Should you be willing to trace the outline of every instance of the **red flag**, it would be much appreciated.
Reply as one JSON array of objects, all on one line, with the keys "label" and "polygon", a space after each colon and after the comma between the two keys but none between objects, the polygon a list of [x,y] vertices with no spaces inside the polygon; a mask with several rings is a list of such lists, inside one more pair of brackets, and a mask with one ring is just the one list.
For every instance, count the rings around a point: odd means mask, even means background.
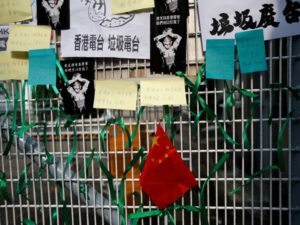
[{"label": "red flag", "polygon": [[162,209],[174,202],[186,192],[197,184],[197,182],[189,169],[183,161],[181,157],[177,152],[175,148],[166,134],[159,124],[150,150],[140,177],[140,183],[144,191],[157,206],[160,209]]}]

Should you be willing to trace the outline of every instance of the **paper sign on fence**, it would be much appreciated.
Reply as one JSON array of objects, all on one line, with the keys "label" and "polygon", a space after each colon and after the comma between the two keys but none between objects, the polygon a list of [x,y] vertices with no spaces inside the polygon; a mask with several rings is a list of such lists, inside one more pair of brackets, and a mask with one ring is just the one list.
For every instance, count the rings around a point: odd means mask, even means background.
[{"label": "paper sign on fence", "polygon": [[0,24],[10,23],[15,22],[32,19],[31,2],[30,0],[1,0],[0,5],[0,11],[1,9],[0,17]]},{"label": "paper sign on fence", "polygon": [[22,53],[1,52],[0,55],[0,80],[24,80],[28,78],[28,58],[26,54]]},{"label": "paper sign on fence", "polygon": [[32,49],[42,49],[49,48],[50,44],[51,32],[51,27],[49,26],[43,26],[23,25],[10,25],[10,32],[8,41],[7,46],[8,51],[28,51]]},{"label": "paper sign on fence", "polygon": [[149,80],[144,80],[140,82],[140,86],[141,106],[152,106],[173,105],[185,105],[187,104],[185,92],[185,88],[184,79],[177,77],[167,77],[165,78],[157,78]]},{"label": "paper sign on fence", "polygon": [[56,58],[55,49],[51,48],[50,49],[46,49],[32,50],[29,51],[29,84],[32,85],[56,85]]},{"label": "paper sign on fence", "polygon": [[146,9],[153,8],[154,6],[154,0],[115,0],[111,0],[111,6],[113,15],[114,14],[124,13],[132,11]]},{"label": "paper sign on fence", "polygon": [[249,73],[254,72],[265,71],[267,70],[266,55],[265,50],[263,30],[259,29],[260,30],[257,30],[241,32],[236,33],[236,39],[238,54],[239,61],[241,73]]},{"label": "paper sign on fence", "polygon": [[116,80],[97,80],[95,86],[96,86],[94,102],[94,108],[110,109],[127,110],[136,110],[137,94],[137,86],[136,82],[132,81]]},{"label": "paper sign on fence", "polygon": [[221,40],[215,39],[209,39],[211,40],[207,40],[206,63],[206,78],[209,79],[234,80],[234,40],[232,39],[219,39]]}]

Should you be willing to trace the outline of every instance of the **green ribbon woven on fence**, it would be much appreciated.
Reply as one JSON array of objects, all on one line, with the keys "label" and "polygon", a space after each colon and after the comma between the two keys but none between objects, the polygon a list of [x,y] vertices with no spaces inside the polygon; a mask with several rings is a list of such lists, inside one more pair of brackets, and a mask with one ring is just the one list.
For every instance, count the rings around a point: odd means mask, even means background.
[{"label": "green ribbon woven on fence", "polygon": [[9,113],[10,105],[10,100],[8,92],[5,88],[3,84],[1,82],[0,84],[0,88],[3,93],[3,95],[6,101],[6,107],[5,112],[0,113],[0,116],[3,116],[2,123],[1,122],[1,127],[2,127],[7,119]]},{"label": "green ribbon woven on fence", "polygon": [[171,123],[171,122],[170,107],[168,105],[164,105],[163,107],[165,115],[165,118],[166,126],[170,127]]},{"label": "green ribbon woven on fence", "polygon": [[127,136],[128,142],[128,147],[131,147],[132,145],[131,136],[130,138],[130,133],[127,128],[124,122],[119,118],[114,118],[116,119],[112,119],[108,120],[104,127],[102,129],[100,133],[100,140],[102,151],[106,151],[105,142],[105,136],[107,132],[108,127],[111,125],[116,123],[116,124],[120,125],[120,126]]},{"label": "green ribbon woven on fence", "polygon": [[0,199],[3,199],[7,201],[7,202],[11,202],[11,198],[9,193],[8,190],[6,180],[6,176],[4,172],[0,171]]},{"label": "green ribbon woven on fence", "polygon": [[30,186],[30,179],[28,177],[26,178],[30,165],[31,167],[31,162],[29,162],[22,171],[19,177],[16,187],[16,192],[26,199],[28,199],[25,192],[27,188],[28,190]]},{"label": "green ribbon woven on fence", "polygon": [[276,165],[270,165],[272,166],[267,166],[260,170],[254,173],[250,176],[248,178],[245,182],[245,183],[241,185],[236,188],[229,191],[229,194],[232,195],[236,193],[242,189],[244,187],[250,183],[251,183],[254,178],[261,175],[262,174],[267,171],[280,170],[280,168]]},{"label": "green ribbon woven on fence", "polygon": [[24,219],[22,222],[22,224],[27,225],[36,225],[34,221],[33,223],[33,221],[28,219]]},{"label": "green ribbon woven on fence", "polygon": [[64,81],[64,83],[67,83],[68,81],[67,77],[61,65],[59,60],[57,58],[56,61],[56,65],[59,71],[59,73],[62,77]]},{"label": "green ribbon woven on fence", "polygon": [[200,190],[200,203],[201,219],[201,223],[204,225],[208,225],[208,215],[206,207],[206,199],[205,201],[206,195],[205,193],[207,185],[212,176],[223,166],[225,162],[229,159],[230,155],[227,151],[226,153],[224,153],[220,159],[214,166],[209,175],[206,179]]},{"label": "green ribbon woven on fence", "polygon": [[[143,111],[144,113],[145,106],[141,106],[138,113],[137,117],[137,121],[134,129],[130,137],[131,144],[132,143],[136,136],[137,132],[137,131],[139,127],[140,120],[142,117]],[[129,143],[130,143],[128,140],[125,144],[125,147],[129,147]]]},{"label": "green ribbon woven on fence", "polygon": [[285,171],[285,166],[283,154],[283,136],[287,127],[291,116],[292,116],[292,112],[289,112],[286,119],[285,120],[278,134],[277,143],[277,149],[278,161],[278,165],[281,171]]}]

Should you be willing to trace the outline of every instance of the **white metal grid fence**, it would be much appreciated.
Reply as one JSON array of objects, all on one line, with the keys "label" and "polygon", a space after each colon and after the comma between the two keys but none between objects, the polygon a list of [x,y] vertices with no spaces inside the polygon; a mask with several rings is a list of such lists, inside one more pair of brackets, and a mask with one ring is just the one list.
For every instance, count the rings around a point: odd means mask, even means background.
[{"label": "white metal grid fence", "polygon": [[[193,117],[186,106],[179,109],[183,112],[175,122],[176,130],[174,145],[196,177],[200,188],[213,167],[225,152],[231,152],[231,157],[219,171],[213,176],[208,184],[206,195],[208,213],[210,224],[223,224],[246,225],[260,224],[281,225],[286,224],[293,225],[297,224],[293,218],[294,209],[292,191],[300,177],[292,171],[293,157],[297,155],[297,141],[293,140],[293,129],[299,130],[297,116],[293,115],[284,136],[283,149],[287,168],[286,172],[265,173],[253,179],[251,183],[234,195],[227,194],[230,190],[247,181],[247,177],[262,168],[277,162],[277,141],[278,134],[287,115],[296,105],[295,100],[287,88],[271,89],[270,84],[275,83],[297,87],[300,82],[293,84],[295,74],[299,69],[299,37],[292,37],[266,42],[267,56],[269,71],[264,73],[257,73],[242,77],[236,69],[236,80],[227,84],[247,89],[259,95],[260,102],[256,108],[253,120],[249,128],[249,136],[252,147],[251,151],[245,151],[242,137],[249,114],[250,101],[236,94],[237,103],[232,110],[232,121],[226,117],[225,103],[227,94],[223,82],[210,80],[202,83],[199,92],[216,114],[228,132],[239,144],[234,147],[225,142],[215,123],[209,121],[204,117],[199,120],[197,137],[193,137],[191,129]],[[50,95],[45,89],[37,102],[28,95],[26,99],[26,113],[21,110],[21,92],[18,104],[18,118],[25,113],[27,123],[47,121],[47,148],[56,160],[54,164],[48,167],[41,178],[38,177],[38,169],[43,155],[42,128],[31,128],[23,138],[14,137],[14,144],[8,156],[3,156],[10,124],[9,119],[3,126],[0,138],[0,170],[5,171],[8,187],[13,199],[12,203],[0,201],[0,225],[19,224],[28,217],[39,225],[52,224],[63,224],[62,211],[63,206],[59,196],[60,192],[56,183],[61,181],[65,184],[62,188],[65,194],[67,206],[71,214],[71,224],[120,224],[117,207],[112,204],[107,186],[107,179],[94,159],[87,178],[79,177],[80,170],[84,167],[93,147],[98,154],[101,150],[99,135],[107,120],[100,114],[95,118],[81,118],[76,120],[77,142],[75,161],[68,167],[63,166],[74,142],[73,129],[59,126],[59,136],[55,132],[57,112],[50,108],[59,106],[61,99]],[[97,59],[95,63],[96,79],[137,79],[150,76],[149,60]],[[187,73],[192,80],[203,61],[195,2],[190,2],[190,14],[188,21]],[[138,147],[144,146],[148,152],[151,145],[151,137],[158,121],[164,117],[163,109],[159,107],[147,107],[140,122]],[[139,148],[128,150],[123,147],[117,151],[101,152],[102,159],[108,167],[116,172],[116,176],[120,178],[118,167],[122,165],[121,172],[126,168],[126,157],[132,158]],[[21,172],[29,161],[33,163],[27,176],[30,180],[30,187],[26,192],[27,200],[16,193],[16,185]],[[200,213],[193,213],[178,209],[174,215],[176,224],[200,224]],[[126,125],[136,125],[136,113],[121,111],[112,111],[113,116],[122,118]],[[199,196],[196,190],[192,190],[177,202],[181,204],[199,205]],[[139,205],[132,194],[126,192],[126,214],[136,211]],[[16,94],[16,83],[22,91],[22,82],[3,82],[9,93],[11,104]],[[141,224],[167,224],[166,218],[153,217],[148,219],[140,220]],[[155,209],[154,205],[147,201],[147,197],[142,192],[141,197],[145,210]],[[88,182],[86,198],[80,198],[80,182]],[[115,137],[110,144],[107,137],[106,147],[117,149],[119,140]],[[127,178],[127,186],[131,183],[132,191],[138,180],[131,171],[132,178]],[[110,131],[112,137],[118,133],[117,126],[113,125]],[[274,118],[272,124],[268,125],[270,112]],[[60,43],[58,35],[56,46],[59,52]],[[1,105],[7,107],[6,100],[2,98]],[[52,217],[54,210],[58,210],[57,218]],[[125,144],[125,137],[121,135],[121,144]],[[27,93],[30,93],[30,88],[26,85]],[[16,123],[21,126],[19,119]]]}]

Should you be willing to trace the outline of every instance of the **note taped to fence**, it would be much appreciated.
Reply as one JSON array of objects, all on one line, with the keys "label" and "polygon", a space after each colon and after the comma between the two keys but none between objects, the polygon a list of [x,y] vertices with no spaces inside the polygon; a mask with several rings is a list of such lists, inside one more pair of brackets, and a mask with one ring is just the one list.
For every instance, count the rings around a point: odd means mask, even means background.
[{"label": "note taped to fence", "polygon": [[0,55],[0,80],[26,80],[28,77],[28,58],[26,54],[6,52],[1,52]]},{"label": "note taped to fence", "polygon": [[238,52],[238,56],[240,65],[241,73],[246,74],[244,73],[249,73],[262,71],[266,71],[267,69],[266,55],[265,51],[264,38],[263,30],[261,29],[257,29],[259,30],[253,30],[249,31],[239,32],[235,34],[236,38],[237,48]]},{"label": "note taped to fence", "polygon": [[29,76],[28,83],[31,85],[56,85],[56,55],[55,50],[54,48],[51,48],[47,49],[29,50]]},{"label": "note taped to fence", "polygon": [[185,92],[185,88],[184,79],[177,77],[170,77],[166,78],[157,78],[149,80],[144,80],[140,82],[140,90],[141,102],[141,106],[151,106],[174,105],[185,105],[187,104]]},{"label": "note taped to fence", "polygon": [[1,12],[0,15],[0,24],[3,24],[15,22],[32,19],[31,2],[30,0],[1,0],[0,5]]},{"label": "note taped to fence", "polygon": [[113,14],[125,13],[128,12],[138,10],[153,8],[154,6],[154,0],[111,0],[112,15]]},{"label": "note taped to fence", "polygon": [[51,28],[50,26],[43,26],[23,25],[10,25],[10,32],[8,41],[7,46],[8,51],[28,51],[34,49],[41,49],[50,48]]},{"label": "note taped to fence", "polygon": [[134,81],[114,80],[99,80],[94,82],[96,88],[95,93],[94,104],[94,108],[108,109],[129,110],[136,110],[137,92],[137,85]]}]

